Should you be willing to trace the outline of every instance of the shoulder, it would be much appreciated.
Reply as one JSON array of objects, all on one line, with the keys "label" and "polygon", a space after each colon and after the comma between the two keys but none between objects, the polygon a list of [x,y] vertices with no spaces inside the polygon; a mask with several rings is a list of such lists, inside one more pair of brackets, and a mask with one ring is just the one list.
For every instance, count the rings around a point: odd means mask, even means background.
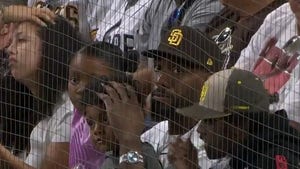
[{"label": "shoulder", "polygon": [[151,144],[156,150],[157,152],[160,148],[160,146],[164,145],[168,140],[168,135],[169,137],[168,130],[168,121],[163,121],[154,126],[150,129],[141,135],[141,141],[147,143]]},{"label": "shoulder", "polygon": [[57,105],[57,106],[54,110],[53,114],[50,118],[48,123],[48,127],[49,135],[50,142],[69,142],[70,135],[71,131],[71,124],[73,117],[73,106],[68,96],[69,95],[64,95],[63,98],[63,102],[61,105]]},{"label": "shoulder", "polygon": [[66,94],[65,93],[62,97],[62,101],[61,104],[57,104],[54,109],[53,112],[53,114],[50,119],[51,120],[56,123],[63,121],[70,118],[70,116],[73,116],[73,110],[74,108],[72,103],[68,95]]},{"label": "shoulder", "polygon": [[174,1],[170,0],[152,0],[152,1],[148,9],[148,11],[154,14],[158,14],[167,10],[171,8],[173,8],[171,9],[175,8],[176,5]]},{"label": "shoulder", "polygon": [[285,22],[289,22],[289,19],[286,18],[289,18],[294,15],[293,14],[290,8],[290,4],[288,3],[289,2],[285,3],[277,8],[266,16],[265,20],[265,24],[267,23],[278,24],[282,24],[282,22],[287,23]]}]

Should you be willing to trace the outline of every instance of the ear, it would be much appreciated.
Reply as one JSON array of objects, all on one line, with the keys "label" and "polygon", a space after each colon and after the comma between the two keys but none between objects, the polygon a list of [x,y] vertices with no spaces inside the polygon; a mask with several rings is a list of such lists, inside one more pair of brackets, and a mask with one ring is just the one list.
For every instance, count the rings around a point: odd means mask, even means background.
[{"label": "ear", "polygon": [[8,24],[4,24],[0,31],[0,35],[2,36],[8,34],[9,32],[9,25]]}]

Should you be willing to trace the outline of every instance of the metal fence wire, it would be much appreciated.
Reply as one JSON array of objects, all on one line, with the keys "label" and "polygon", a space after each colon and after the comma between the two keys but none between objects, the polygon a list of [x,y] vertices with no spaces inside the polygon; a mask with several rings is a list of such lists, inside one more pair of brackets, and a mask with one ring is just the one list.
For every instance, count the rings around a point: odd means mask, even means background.
[{"label": "metal fence wire", "polygon": [[300,169],[300,80],[299,72],[300,38],[299,34],[300,26],[300,0],[251,0],[77,0],[12,0],[0,2],[0,154],[0,169],[48,169],[52,168],[85,169],[141,168],[156,169]]}]

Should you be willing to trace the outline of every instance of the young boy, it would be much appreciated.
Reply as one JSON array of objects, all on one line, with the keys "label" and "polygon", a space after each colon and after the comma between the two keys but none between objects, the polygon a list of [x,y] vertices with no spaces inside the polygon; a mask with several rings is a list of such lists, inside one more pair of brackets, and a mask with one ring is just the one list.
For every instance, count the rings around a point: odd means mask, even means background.
[{"label": "young boy", "polygon": [[[120,126],[116,128],[116,122],[122,118],[124,123],[128,122],[127,118],[122,117],[121,113],[125,113],[119,108],[126,105],[128,110],[133,110],[137,105],[127,104],[134,100],[137,104],[137,97],[133,97],[134,91],[129,92],[128,87],[126,88],[121,84],[114,82],[107,82],[108,78],[103,78],[97,79],[93,79],[87,86],[83,93],[82,102],[84,106],[84,115],[90,128],[91,139],[94,146],[98,151],[106,152],[106,159],[100,169],[117,168],[118,166],[121,168],[126,167],[134,168],[143,166],[147,169],[157,169],[162,168],[157,156],[153,148],[150,144],[140,142],[139,139],[137,145],[141,145],[141,148],[135,147],[135,150],[130,150],[124,154],[125,147],[124,134],[119,133],[128,133],[128,129],[124,129]],[[114,107],[121,111],[113,111],[105,99],[103,99],[103,93],[107,93],[114,101],[112,91],[113,90],[124,100],[115,105]],[[126,99],[121,95],[127,92],[128,98]]]}]

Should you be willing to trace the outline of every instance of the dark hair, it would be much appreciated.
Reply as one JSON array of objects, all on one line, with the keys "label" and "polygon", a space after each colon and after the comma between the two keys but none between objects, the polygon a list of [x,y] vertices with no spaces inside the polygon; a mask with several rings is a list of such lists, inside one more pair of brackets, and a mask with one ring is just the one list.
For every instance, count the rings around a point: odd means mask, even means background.
[{"label": "dark hair", "polygon": [[91,82],[87,85],[85,90],[83,93],[82,101],[84,104],[97,105],[99,104],[99,100],[98,97],[95,92],[104,92],[104,90],[102,86],[102,84],[107,84],[108,81],[127,82],[129,81],[125,73],[126,67],[126,60],[123,56],[123,53],[120,48],[116,46],[106,42],[97,42],[86,46],[77,52],[77,56],[79,54],[83,57],[92,57],[98,59],[103,60],[108,68],[112,71],[110,76],[108,77],[104,76],[100,77],[92,77],[92,78]]},{"label": "dark hair", "polygon": [[58,16],[57,17],[54,24],[49,24],[48,27],[39,27],[38,33],[42,41],[42,56],[41,63],[38,74],[38,80],[39,90],[37,98],[37,111],[44,115],[51,116],[53,112],[53,108],[56,103],[61,99],[60,97],[63,92],[67,90],[68,81],[69,65],[70,61],[73,57],[75,52],[79,50],[81,45],[81,42],[77,31],[73,28],[69,22],[62,17]]},{"label": "dark hair", "polygon": [[120,48],[112,44],[105,42],[97,42],[88,45],[84,47],[77,52],[77,56],[79,54],[85,57],[92,57],[103,60],[112,70],[114,70],[122,72],[126,71],[123,55],[123,53]]},{"label": "dark hair", "polygon": [[93,57],[104,60],[113,70],[118,70],[116,71],[124,72],[126,71],[131,72],[135,71],[135,70],[137,66],[137,60],[139,56],[136,52],[138,51],[129,51],[125,53],[123,53],[121,49],[118,47],[112,44],[105,42],[94,42],[84,47],[76,53],[86,56]]},{"label": "dark hair", "polygon": [[37,117],[38,113],[34,110],[33,106],[34,98],[30,93],[29,89],[25,86],[10,76],[7,76],[0,80],[0,105],[1,123],[1,144],[11,150],[14,149],[13,153],[17,154],[28,148],[29,142],[29,138],[32,130],[37,122]]}]

